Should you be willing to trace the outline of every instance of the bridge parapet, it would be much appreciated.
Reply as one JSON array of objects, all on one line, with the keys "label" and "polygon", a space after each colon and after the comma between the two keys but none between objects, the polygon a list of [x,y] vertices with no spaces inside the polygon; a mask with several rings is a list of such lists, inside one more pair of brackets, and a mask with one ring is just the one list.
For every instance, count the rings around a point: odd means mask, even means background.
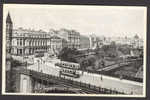
[{"label": "bridge parapet", "polygon": [[65,86],[70,86],[70,87],[82,89],[84,91],[86,92],[84,93],[93,94],[127,94],[122,91],[120,91],[120,92],[114,89],[110,89],[99,87],[89,84],[77,81],[72,80],[64,77],[60,77],[47,74],[39,72],[33,71],[34,70],[25,69],[21,69],[20,72],[20,74],[23,74],[28,75],[33,78],[36,79],[43,81],[45,81],[49,83],[50,82],[52,82],[67,85]]}]

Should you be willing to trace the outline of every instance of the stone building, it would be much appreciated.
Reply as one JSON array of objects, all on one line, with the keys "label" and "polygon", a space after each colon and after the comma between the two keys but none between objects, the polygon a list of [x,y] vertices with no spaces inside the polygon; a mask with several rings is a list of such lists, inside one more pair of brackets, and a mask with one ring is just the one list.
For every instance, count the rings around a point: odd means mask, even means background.
[{"label": "stone building", "polygon": [[67,40],[67,44],[68,48],[74,48],[79,49],[80,47],[80,33],[74,30],[60,29],[58,33],[61,37]]},{"label": "stone building", "polygon": [[64,39],[56,35],[54,35],[50,37],[50,42],[48,43],[51,43],[47,45],[50,45],[50,49],[53,50],[54,53],[57,54],[59,53],[57,52],[60,52],[62,48],[67,47],[67,41]]},{"label": "stone building", "polygon": [[103,44],[103,40],[105,39],[100,39],[100,37],[98,37],[94,34],[92,34],[89,36],[90,46],[91,49],[96,49],[97,47],[101,47]]},{"label": "stone building", "polygon": [[19,29],[13,30],[12,41],[12,45],[11,54],[16,55],[32,55],[37,51],[42,51],[47,52],[51,50],[53,50],[55,53],[60,51],[63,48],[67,46],[67,41],[63,38],[59,37],[58,35],[54,35],[52,36],[46,32],[45,32],[41,30],[37,31],[33,30],[29,30],[20,28]]},{"label": "stone building", "polygon": [[50,33],[40,30],[36,31],[38,30],[28,29],[19,28],[17,29],[13,29],[13,25],[9,12],[7,17],[6,24],[6,32],[7,48],[7,52],[9,52],[13,55],[19,55],[17,56],[26,55],[32,55],[37,51],[41,50],[42,51],[48,52],[50,50],[55,50],[59,48],[59,50],[63,48],[65,46],[67,46],[66,40],[63,38],[56,36],[53,35],[53,37]]},{"label": "stone building", "polygon": [[30,55],[34,54],[35,51],[38,50],[46,51],[50,49],[50,45],[47,44],[50,42],[50,35],[45,32],[41,30],[37,31],[28,29],[28,30],[26,29],[21,28],[13,30],[12,41],[12,43],[11,54],[16,55]]},{"label": "stone building", "polygon": [[133,48],[143,48],[144,42],[141,38],[138,38],[140,37],[136,34],[133,38],[131,43]]},{"label": "stone building", "polygon": [[90,41],[88,36],[84,35],[80,35],[80,49],[89,49],[90,47]]}]

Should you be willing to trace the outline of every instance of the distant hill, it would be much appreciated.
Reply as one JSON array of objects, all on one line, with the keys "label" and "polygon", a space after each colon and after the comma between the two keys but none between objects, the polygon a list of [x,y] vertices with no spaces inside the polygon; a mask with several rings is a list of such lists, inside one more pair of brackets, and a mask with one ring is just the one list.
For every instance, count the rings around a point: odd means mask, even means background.
[{"label": "distant hill", "polygon": [[80,47],[81,49],[85,48],[89,48],[90,47],[90,43],[89,38],[88,36],[80,35]]}]

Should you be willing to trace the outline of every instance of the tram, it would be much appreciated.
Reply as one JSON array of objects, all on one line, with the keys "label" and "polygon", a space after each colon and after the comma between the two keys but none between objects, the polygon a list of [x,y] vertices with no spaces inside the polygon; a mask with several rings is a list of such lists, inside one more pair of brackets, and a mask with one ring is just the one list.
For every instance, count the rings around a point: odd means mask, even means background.
[{"label": "tram", "polygon": [[63,76],[61,75],[70,77],[79,78],[80,77],[80,73],[78,71],[70,69],[62,68],[60,70],[60,75]]},{"label": "tram", "polygon": [[61,68],[60,71],[60,75],[62,75],[70,77],[79,78],[81,74],[79,70],[80,69],[80,65],[77,63],[73,63],[65,61],[61,61],[61,62],[55,64],[55,66],[59,66]]},{"label": "tram", "polygon": [[72,69],[79,70],[80,68],[80,64],[76,63],[73,63],[65,61],[61,61],[61,62],[55,64],[55,66],[58,66],[64,68]]}]

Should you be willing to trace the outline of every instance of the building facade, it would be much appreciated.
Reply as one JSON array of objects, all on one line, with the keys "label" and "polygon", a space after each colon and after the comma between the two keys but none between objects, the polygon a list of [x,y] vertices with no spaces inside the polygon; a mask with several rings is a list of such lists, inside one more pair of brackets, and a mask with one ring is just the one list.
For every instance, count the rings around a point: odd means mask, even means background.
[{"label": "building facade", "polygon": [[96,49],[97,47],[101,47],[103,44],[103,39],[101,39],[101,38],[96,36],[95,34],[91,34],[89,37],[90,45],[91,50],[92,49]]},{"label": "building facade", "polygon": [[[6,24],[6,39],[7,43],[6,48],[7,46],[7,52],[9,52],[13,55],[19,55],[17,56],[24,55],[35,55],[33,54],[37,51],[45,51],[43,52],[53,51],[54,53],[58,52],[57,53],[63,48],[67,46],[68,46],[68,42],[67,41],[64,37],[60,36],[57,34],[51,34],[48,32],[42,31],[42,30],[24,29],[23,28],[13,29],[13,24],[9,12],[7,17]],[[68,35],[69,45],[69,47],[71,47],[70,45],[72,43],[75,43],[76,48],[77,46],[76,42],[78,43],[80,43],[75,40],[78,39],[79,41],[79,37],[75,37],[74,35],[74,41],[72,38],[73,38],[72,35]],[[73,40],[73,42],[71,41]]]},{"label": "building facade", "polygon": [[80,33],[74,30],[61,29],[61,31],[60,29],[58,34],[63,38],[67,40],[68,49],[69,48],[74,48],[79,49],[80,47]]},{"label": "building facade", "polygon": [[80,49],[89,49],[90,47],[90,42],[89,37],[84,35],[80,35]]},{"label": "building facade", "polygon": [[49,50],[52,50],[54,54],[58,55],[57,54],[63,49],[61,48],[67,47],[67,41],[64,39],[56,35],[54,35],[50,37],[50,40],[48,44],[50,46]]},{"label": "building facade", "polygon": [[11,54],[16,55],[31,55],[35,53],[35,51],[39,50],[44,51],[48,51],[50,47],[51,46],[47,44],[50,42],[50,38],[49,34],[46,33],[46,32],[39,30],[40,31],[30,30],[20,28],[18,29],[13,30],[12,41],[12,43]]},{"label": "building facade", "polygon": [[13,30],[12,41],[12,43],[11,54],[16,55],[32,55],[37,51],[42,51],[47,52],[51,50],[56,53],[56,52],[58,53],[63,48],[67,46],[67,41],[65,39],[58,37],[60,36],[55,35],[51,36],[51,35],[41,30],[37,31],[33,30],[29,30],[20,28],[18,29]]},{"label": "building facade", "polygon": [[100,48],[102,45],[110,45],[113,41],[118,45],[128,45],[132,47],[133,48],[143,48],[143,43],[144,43],[142,39],[138,37],[140,36],[136,35],[133,37],[98,37],[94,34],[92,34],[89,36],[90,44],[90,48],[93,49],[91,48],[96,48],[96,47],[98,44]]}]

